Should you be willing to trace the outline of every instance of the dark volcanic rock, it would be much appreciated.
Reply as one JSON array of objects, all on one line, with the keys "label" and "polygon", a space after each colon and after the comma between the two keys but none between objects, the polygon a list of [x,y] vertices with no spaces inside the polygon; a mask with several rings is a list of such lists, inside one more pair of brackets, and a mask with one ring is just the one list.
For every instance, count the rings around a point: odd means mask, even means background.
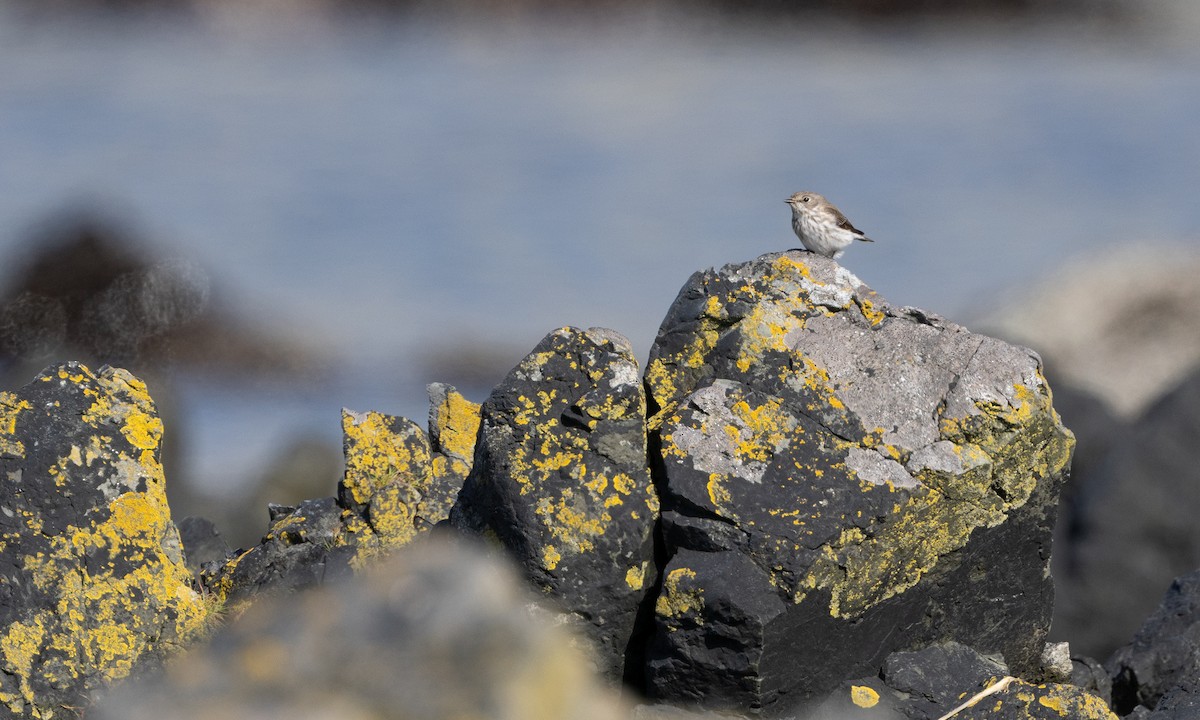
[{"label": "dark volcanic rock", "polygon": [[212,522],[204,518],[196,516],[190,516],[180,520],[177,524],[188,570],[196,574],[204,564],[222,563],[230,553],[231,549],[221,536]]},{"label": "dark volcanic rock", "polygon": [[1053,591],[1048,566],[1057,497],[1074,441],[1055,415],[1037,355],[914,310],[892,308],[835,262],[806,252],[766,255],[755,261],[694,275],[679,294],[659,332],[646,373],[652,411],[652,442],[660,448],[667,562],[648,668],[649,690],[657,697],[778,713],[781,707],[821,697],[845,679],[873,674],[892,651],[953,639],[1004,659],[1017,674],[1036,674],[1050,618]]},{"label": "dark volcanic rock", "polygon": [[1076,720],[1116,720],[1103,700],[1073,686],[1053,683],[1034,685],[1009,676],[1007,667],[996,659],[983,656],[966,646],[951,642],[937,644],[915,651],[897,652],[888,657],[881,674],[847,682],[830,696],[815,713],[807,716],[810,720],[833,718],[840,720],[937,720],[945,717],[964,718],[1009,718],[1013,720],[1072,718]]},{"label": "dark volcanic rock", "polygon": [[[1200,716],[1200,682],[1194,677],[1168,691],[1162,698],[1154,711],[1144,715],[1147,720],[1194,720]],[[1144,710],[1140,705],[1137,710]],[[1137,717],[1135,712],[1131,717]]]},{"label": "dark volcanic rock", "polygon": [[906,716],[913,717],[925,716],[935,718],[947,713],[966,699],[1009,674],[1006,666],[995,659],[983,657],[970,648],[957,643],[945,643],[914,651],[896,652],[889,656],[883,667],[883,679],[887,685],[908,697]]},{"label": "dark volcanic rock", "polygon": [[76,362],[45,369],[33,382],[14,393],[0,392],[0,716],[54,718],[85,705],[89,695],[108,681],[126,676],[135,666],[177,647],[196,633],[205,620],[206,607],[192,587],[166,500],[160,454],[163,427],[145,385],[126,371],[105,367],[97,375]]},{"label": "dark volcanic rock", "polygon": [[1057,629],[1077,650],[1103,658],[1129,639],[1175,577],[1200,566],[1200,534],[1197,530],[1196,510],[1200,505],[1200,466],[1195,459],[1196,442],[1200,435],[1200,370],[1196,371],[1131,424],[1132,431],[1122,438],[1081,492],[1070,572],[1064,573],[1066,603],[1061,611],[1062,627]]},{"label": "dark volcanic rock", "polygon": [[1103,665],[1093,658],[1086,656],[1072,656],[1071,661],[1072,667],[1070,677],[1070,683],[1111,703],[1112,693],[1112,680]]},{"label": "dark volcanic rock", "polygon": [[258,545],[238,553],[223,564],[205,567],[202,576],[203,584],[226,602],[248,601],[266,590],[302,589],[318,585],[329,580],[348,576],[351,572],[351,563],[355,556],[355,546],[344,541],[343,512],[333,497],[305,501],[294,507],[274,506],[272,528]]},{"label": "dark volcanic rock", "polygon": [[318,588],[302,594],[276,594],[261,600],[214,635],[210,642],[174,660],[161,675],[126,686],[88,714],[89,720],[134,720],[172,718],[402,718],[416,720],[442,720],[474,718],[625,720],[628,711],[615,692],[598,682],[561,627],[548,620],[509,567],[475,547],[439,540],[417,542],[344,583]]},{"label": "dark volcanic rock", "polygon": [[[1177,690],[1172,704],[1179,704],[1187,695],[1195,695],[1200,689],[1200,570],[1175,579],[1163,598],[1157,610],[1147,619],[1130,644],[1120,648],[1105,664],[1113,680],[1113,706],[1123,716],[1139,705],[1158,710],[1164,697]],[[1196,717],[1181,714],[1177,717]]]},{"label": "dark volcanic rock", "polygon": [[659,506],[646,463],[645,399],[633,350],[626,339],[609,330],[564,328],[551,333],[499,384],[484,404],[475,464],[450,517],[458,528],[491,536],[510,551],[537,586],[582,621],[582,629],[599,645],[601,666],[612,676],[621,677],[639,606],[654,582],[652,533]]}]

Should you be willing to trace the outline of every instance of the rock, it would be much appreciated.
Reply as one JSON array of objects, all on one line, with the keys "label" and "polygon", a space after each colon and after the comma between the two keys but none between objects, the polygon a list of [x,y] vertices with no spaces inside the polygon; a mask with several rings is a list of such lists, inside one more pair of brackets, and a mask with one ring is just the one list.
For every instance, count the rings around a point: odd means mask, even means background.
[{"label": "rock", "polygon": [[73,357],[147,370],[184,366],[203,367],[209,373],[241,377],[254,373],[277,381],[282,377],[314,379],[327,371],[330,358],[324,356],[318,345],[293,337],[283,337],[265,325],[253,326],[228,312],[218,297],[214,299],[208,274],[196,261],[158,257],[134,228],[103,213],[65,211],[39,224],[40,230],[27,244],[34,249],[23,261],[6,263],[0,298],[0,365],[13,361],[42,363],[52,357]]},{"label": "rock", "polygon": [[835,262],[806,252],[766,255],[755,261],[692,275],[668,313],[653,347],[646,373],[653,447],[661,448],[665,570],[648,664],[648,691],[657,698],[778,714],[783,706],[820,699],[845,679],[873,674],[892,651],[951,639],[999,656],[1018,674],[1038,674],[1054,595],[1048,567],[1057,495],[1069,462],[1074,439],[1058,420],[1036,355],[916,310],[892,307]]},{"label": "rock", "polygon": [[177,526],[188,569],[194,574],[200,571],[201,566],[208,564],[219,564],[224,562],[231,550],[210,520],[196,516],[189,516],[178,522]]},{"label": "rock", "polygon": [[[1122,715],[1130,714],[1138,705],[1157,711],[1165,696],[1177,689],[1172,705],[1182,703],[1185,698],[1197,694],[1200,678],[1200,569],[1178,578],[1172,583],[1155,612],[1148,617],[1130,644],[1119,649],[1105,664],[1112,681],[1113,708]],[[1180,713],[1177,717],[1190,717]]]},{"label": "rock", "polygon": [[[1193,720],[1200,716],[1200,683],[1193,677],[1168,691],[1159,702],[1155,710],[1144,715],[1147,720]],[[1146,709],[1139,706],[1129,717],[1140,717],[1137,711]]]},{"label": "rock", "polygon": [[366,535],[384,546],[398,546],[410,542],[420,530],[430,527],[446,515],[437,505],[426,507],[422,491],[433,479],[428,438],[422,429],[408,419],[374,412],[358,413],[342,410],[342,422],[346,462],[345,475],[338,489],[338,503],[361,518],[366,526]]},{"label": "rock", "polygon": [[915,651],[893,652],[883,665],[882,679],[892,689],[907,696],[906,716],[938,717],[950,711],[968,698],[994,684],[1010,673],[1002,661],[981,655],[970,648],[955,642],[947,642]]},{"label": "rock", "polygon": [[827,699],[817,711],[805,716],[809,720],[861,720],[878,719],[938,720],[942,718],[1008,718],[1012,719],[1059,718],[1115,720],[1103,700],[1070,685],[1048,684],[1035,685],[1010,676],[1004,664],[957,643],[950,642],[930,646],[916,651],[895,652],[887,658],[881,675],[869,676],[845,683]]},{"label": "rock", "polygon": [[343,520],[344,512],[333,497],[305,501],[294,507],[275,506],[273,525],[257,546],[238,552],[221,564],[202,568],[201,583],[222,604],[239,604],[251,601],[268,590],[301,590],[352,574],[356,551],[353,541],[347,537]]},{"label": "rock", "polygon": [[199,594],[192,589],[175,526],[170,521],[160,457],[163,427],[144,384],[126,371],[105,367],[97,375],[79,363],[68,363],[48,368],[18,392],[0,392],[0,629],[0,715],[52,718],[75,712],[102,684],[125,676],[138,666],[176,648],[200,631],[208,612]]},{"label": "rock", "polygon": [[257,545],[240,552],[217,567],[206,567],[201,575],[204,586],[223,602],[245,602],[267,589],[302,589],[346,576],[375,557],[407,544],[445,519],[471,466],[470,450],[474,445],[480,408],[446,385],[432,386],[429,436],[408,419],[374,412],[356,413],[344,409],[342,417],[346,463],[337,497],[308,500],[293,506],[271,506],[269,531]]},{"label": "rock", "polygon": [[493,538],[514,556],[534,585],[574,616],[598,647],[600,666],[612,677],[621,677],[639,609],[655,581],[652,536],[659,506],[646,461],[645,397],[631,346],[626,339],[609,330],[565,328],[550,333],[496,388],[484,404],[475,464],[450,517],[457,528]]},{"label": "rock", "polygon": [[508,566],[484,554],[483,549],[442,538],[422,539],[346,582],[298,594],[275,595],[264,599],[217,632],[208,643],[174,660],[162,674],[124,687],[87,716],[98,719],[299,717],[316,718],[404,717],[413,720],[447,720],[451,718],[570,718],[574,720],[625,720],[629,711],[616,693],[598,683],[561,628],[549,622]]},{"label": "rock", "polygon": [[474,462],[474,454],[479,431],[481,406],[467,399],[452,386],[441,383],[433,383],[428,386],[430,405],[428,427],[431,450],[432,471],[440,489],[436,501],[438,522],[446,518],[470,472]]},{"label": "rock", "polygon": [[1062,683],[1071,682],[1074,669],[1069,643],[1065,642],[1053,642],[1046,644],[1041,657],[1042,678],[1050,682]]},{"label": "rock", "polygon": [[1070,683],[1094,695],[1103,699],[1111,705],[1112,691],[1112,681],[1102,664],[1089,656],[1071,656],[1072,668],[1070,679]]},{"label": "rock", "polygon": [[452,387],[435,383],[429,389],[431,403],[428,435],[408,419],[371,412],[361,414],[343,411],[346,465],[345,475],[339,487],[339,503],[362,520],[358,526],[350,525],[348,530],[359,535],[358,542],[367,553],[401,546],[446,519],[471,468],[480,419],[480,406],[467,400]]},{"label": "rock", "polygon": [[1200,436],[1200,368],[1148,410],[1118,442],[1088,484],[1075,521],[1076,535],[1071,551],[1072,567],[1061,575],[1064,604],[1059,614],[1063,624],[1055,630],[1082,653],[1104,658],[1129,640],[1169,586],[1173,578],[1200,566],[1200,538],[1195,519],[1195,508],[1200,506],[1200,466],[1195,461],[1196,438]]}]

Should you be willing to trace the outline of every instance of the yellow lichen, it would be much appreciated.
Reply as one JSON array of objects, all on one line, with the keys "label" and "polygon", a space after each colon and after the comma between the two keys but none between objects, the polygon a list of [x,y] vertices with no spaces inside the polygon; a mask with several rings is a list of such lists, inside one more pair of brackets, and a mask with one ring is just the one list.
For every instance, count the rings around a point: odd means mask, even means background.
[{"label": "yellow lichen", "polygon": [[451,391],[446,393],[441,404],[434,414],[439,420],[439,437],[442,451],[450,455],[470,460],[473,456],[481,420],[480,415],[480,405],[469,400],[459,393]]},{"label": "yellow lichen", "polygon": [[878,704],[880,697],[877,691],[869,687],[865,686],[853,685],[850,690],[851,700],[858,707],[866,709],[871,708]]},{"label": "yellow lichen", "polygon": [[0,456],[19,458],[24,457],[25,451],[24,445],[14,436],[16,432],[16,425],[21,412],[28,410],[33,406],[26,400],[19,400],[13,393],[0,391]]},{"label": "yellow lichen", "polygon": [[647,561],[629,568],[626,573],[625,580],[627,585],[630,589],[636,591],[644,588],[649,561]]},{"label": "yellow lichen", "polygon": [[[189,571],[167,549],[165,539],[176,531],[170,523],[158,450],[161,433],[147,432],[136,436],[131,457],[109,439],[95,432],[69,448],[49,472],[65,485],[93,482],[91,466],[101,462],[118,472],[105,483],[112,488],[145,488],[144,492],[124,491],[94,512],[79,518],[92,524],[68,527],[62,532],[48,536],[37,516],[24,510],[15,517],[26,526],[22,534],[39,537],[39,549],[17,559],[30,586],[56,599],[51,606],[32,608],[0,633],[0,650],[5,670],[17,677],[18,692],[0,699],[11,710],[51,717],[57,710],[43,707],[30,678],[36,673],[39,685],[63,688],[75,686],[91,687],[126,676],[142,654],[157,644],[184,642],[202,630],[207,606],[191,588]],[[98,377],[81,365],[75,371],[59,370],[56,380],[79,385],[78,391],[92,400],[84,426],[96,427],[127,424],[131,417],[144,428],[159,426],[145,387],[123,371],[111,370]],[[47,666],[37,662],[46,653],[61,659]]]},{"label": "yellow lichen", "polygon": [[[430,456],[427,442],[419,428],[407,421],[377,412],[358,414],[343,412],[342,426],[349,450],[347,454],[344,484],[355,502],[367,503],[378,489],[398,478],[413,479],[426,478]],[[415,435],[415,441],[407,442]]]},{"label": "yellow lichen", "polygon": [[719,514],[732,519],[736,519],[737,515],[735,511],[732,494],[724,484],[727,479],[725,475],[718,473],[711,473],[706,486],[710,502]]},{"label": "yellow lichen", "polygon": [[687,587],[696,582],[697,574],[692,568],[680,567],[669,571],[664,580],[662,589],[656,601],[655,608],[657,614],[664,618],[678,618],[685,615],[698,616],[703,607],[703,590],[699,587]]}]

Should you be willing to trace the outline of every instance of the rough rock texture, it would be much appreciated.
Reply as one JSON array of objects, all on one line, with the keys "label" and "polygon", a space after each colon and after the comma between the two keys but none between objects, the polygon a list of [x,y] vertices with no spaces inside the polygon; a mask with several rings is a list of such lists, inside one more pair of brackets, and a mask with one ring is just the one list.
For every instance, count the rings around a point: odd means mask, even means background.
[{"label": "rough rock texture", "polygon": [[205,621],[206,609],[199,595],[193,591],[166,500],[160,454],[163,427],[144,384],[125,371],[105,367],[97,375],[76,362],[45,369],[33,382],[14,393],[0,391],[0,716],[51,718],[74,716],[94,690],[108,681],[126,676],[135,665],[186,642]]},{"label": "rough rock texture", "polygon": [[225,602],[245,600],[268,588],[300,589],[344,576],[376,556],[405,545],[446,518],[472,463],[471,453],[479,425],[479,405],[466,400],[450,386],[436,385],[430,387],[431,403],[429,434],[407,419],[373,412],[359,413],[344,410],[342,418],[346,463],[337,496],[305,501],[295,506],[272,506],[270,529],[258,545],[239,552],[218,567],[205,567],[204,584]]},{"label": "rough rock texture", "polygon": [[645,398],[633,350],[625,338],[609,330],[565,328],[550,333],[496,388],[484,404],[475,464],[451,515],[455,527],[493,537],[517,559],[534,584],[583,622],[583,629],[599,647],[601,665],[612,676],[621,677],[640,604],[655,581],[652,535],[659,505],[646,462]]},{"label": "rough rock texture", "polygon": [[303,589],[351,574],[357,549],[347,540],[343,522],[344,512],[331,497],[305,501],[296,506],[272,506],[272,526],[257,546],[235,553],[222,564],[202,567],[201,582],[220,603],[238,603],[250,600],[267,590]]},{"label": "rough rock texture", "polygon": [[871,674],[893,651],[951,639],[1003,657],[1016,674],[1037,672],[1054,594],[1047,566],[1058,491],[1069,463],[1073,439],[1055,415],[1037,355],[912,309],[891,307],[836,262],[807,253],[785,253],[693,275],[672,305],[652,350],[646,376],[652,412],[652,445],[660,447],[666,565],[648,666],[648,688],[658,698],[778,712],[780,708],[824,695],[846,678]]},{"label": "rough rock texture", "polygon": [[419,533],[447,516],[449,506],[442,508],[445,492],[426,499],[426,490],[433,480],[430,449],[427,434],[409,419],[373,412],[359,413],[343,410],[342,421],[346,462],[345,475],[338,489],[338,505],[353,512],[365,525],[363,533],[382,546],[399,546],[409,542]]},{"label": "rough rock texture", "polygon": [[215,634],[210,643],[174,660],[162,675],[125,687],[87,717],[129,720],[172,718],[403,718],[409,720],[568,718],[575,720],[622,720],[629,712],[614,692],[598,682],[564,633],[537,610],[510,568],[478,549],[436,538],[416,543],[358,575],[350,582],[265,598]]},{"label": "rough rock texture", "polygon": [[354,535],[365,554],[401,546],[446,519],[470,470],[480,421],[480,406],[467,400],[450,386],[434,384],[429,387],[431,404],[427,436],[415,423],[404,418],[372,412],[364,413],[343,412],[343,427],[346,462],[345,475],[338,489],[339,504],[354,515],[347,519],[347,530]]},{"label": "rough rock texture", "polygon": [[[880,674],[846,682],[827,699],[816,712],[806,716],[811,720],[838,719],[937,720],[953,713],[954,718],[1010,718],[1014,720],[1034,718],[1116,720],[1102,699],[1069,685],[1055,684],[1035,685],[1012,678],[1001,661],[983,656],[966,646],[951,642],[930,646],[917,651],[896,652],[888,657]],[[995,692],[976,698],[994,687]]]},{"label": "rough rock texture", "polygon": [[[1200,695],[1200,570],[1178,578],[1173,582],[1157,609],[1144,623],[1130,644],[1119,649],[1105,664],[1113,680],[1112,692],[1113,706],[1122,715],[1130,713],[1139,705],[1153,710],[1161,710],[1167,695],[1173,695],[1171,706],[1180,706],[1184,697]],[[1197,717],[1193,715],[1172,713],[1170,717]]]},{"label": "rough rock texture", "polygon": [[1112,693],[1112,680],[1107,671],[1102,664],[1093,658],[1085,656],[1071,656],[1072,669],[1069,682],[1078,687],[1111,703]]},{"label": "rough rock texture", "polygon": [[1057,576],[1066,602],[1056,619],[1056,630],[1079,651],[1104,658],[1131,637],[1176,576],[1200,567],[1200,534],[1197,530],[1196,508],[1200,506],[1200,466],[1195,459],[1196,442],[1200,435],[1200,370],[1196,371],[1149,408],[1105,458],[1082,492],[1074,523],[1076,535],[1071,547],[1072,564]]}]

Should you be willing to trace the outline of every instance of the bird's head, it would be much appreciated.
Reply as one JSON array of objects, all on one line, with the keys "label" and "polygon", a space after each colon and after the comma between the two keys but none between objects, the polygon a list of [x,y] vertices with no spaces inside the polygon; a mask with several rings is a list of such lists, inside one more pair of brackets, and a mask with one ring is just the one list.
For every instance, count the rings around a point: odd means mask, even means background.
[{"label": "bird's head", "polygon": [[796,211],[803,211],[816,209],[825,203],[824,199],[821,195],[807,191],[802,191],[794,194],[784,201],[791,206]]}]

